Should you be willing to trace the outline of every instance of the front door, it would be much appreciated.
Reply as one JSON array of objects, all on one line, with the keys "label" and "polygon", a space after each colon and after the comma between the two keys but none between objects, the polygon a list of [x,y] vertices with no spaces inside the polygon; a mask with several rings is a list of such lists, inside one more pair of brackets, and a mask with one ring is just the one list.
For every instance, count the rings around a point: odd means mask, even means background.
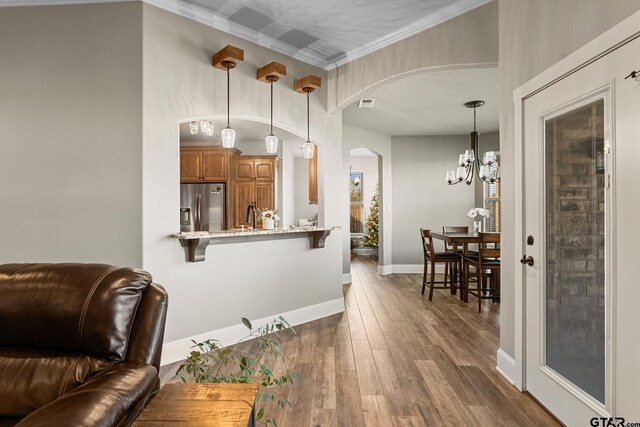
[{"label": "front door", "polygon": [[[613,158],[617,125],[629,122],[628,117],[640,117],[637,99],[616,92],[633,90],[633,86],[623,85],[625,74],[639,64],[634,63],[640,48],[640,41],[636,39],[530,97],[524,101],[524,165],[524,226],[526,254],[522,258],[525,282],[525,388],[555,415],[568,426],[589,426],[591,418],[612,416],[613,412],[613,316],[612,308],[616,289],[613,258],[614,222],[613,185],[615,174]],[[623,341],[616,344],[622,350]]]}]

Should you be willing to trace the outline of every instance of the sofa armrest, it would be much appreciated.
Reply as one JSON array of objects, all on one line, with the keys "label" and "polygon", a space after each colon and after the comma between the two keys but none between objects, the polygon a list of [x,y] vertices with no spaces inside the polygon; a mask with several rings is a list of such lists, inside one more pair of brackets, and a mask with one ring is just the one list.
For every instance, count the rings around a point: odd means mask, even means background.
[{"label": "sofa armrest", "polygon": [[82,385],[63,395],[54,401],[33,412],[18,423],[15,427],[75,426],[79,427],[83,426],[92,427],[115,426],[128,416],[130,411],[139,409],[154,388],[158,379],[158,372],[153,366],[127,363],[119,363],[105,370]]}]

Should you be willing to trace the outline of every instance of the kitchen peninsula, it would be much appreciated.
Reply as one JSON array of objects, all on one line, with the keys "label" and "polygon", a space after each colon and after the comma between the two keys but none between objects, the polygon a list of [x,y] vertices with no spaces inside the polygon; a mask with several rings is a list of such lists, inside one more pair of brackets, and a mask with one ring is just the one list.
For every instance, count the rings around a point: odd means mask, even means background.
[{"label": "kitchen peninsula", "polygon": [[174,234],[171,237],[179,239],[180,243],[184,248],[187,262],[197,262],[204,261],[207,246],[215,244],[238,243],[254,241],[285,239],[307,237],[311,237],[311,248],[324,248],[326,238],[330,235],[331,231],[340,227],[327,228],[319,227],[293,227],[286,229],[256,229],[230,230],[214,232],[201,231],[199,232],[186,232]]}]

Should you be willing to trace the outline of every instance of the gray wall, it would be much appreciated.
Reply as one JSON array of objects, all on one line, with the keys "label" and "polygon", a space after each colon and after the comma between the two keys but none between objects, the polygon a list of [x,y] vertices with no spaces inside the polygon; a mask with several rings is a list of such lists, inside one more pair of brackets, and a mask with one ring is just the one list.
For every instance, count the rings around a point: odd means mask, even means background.
[{"label": "gray wall", "polygon": [[[443,225],[468,225],[472,227],[472,220],[465,214],[475,205],[473,187],[462,184],[450,186],[445,181],[445,170],[455,168],[458,157],[469,145],[469,138],[466,134],[459,136],[394,136],[391,141],[393,182],[392,187],[394,204],[393,227],[393,265],[421,265],[423,261],[421,242],[419,236],[419,227],[441,231]],[[436,244],[442,251],[442,243]]]},{"label": "gray wall", "polygon": [[502,249],[501,336],[501,349],[514,357],[515,332],[514,327],[514,310],[513,277],[522,271],[517,259],[520,255],[520,247],[514,247],[514,207],[515,189],[513,179],[515,169],[514,158],[514,119],[513,90],[616,24],[640,8],[640,0],[562,0],[499,0],[499,6],[501,111],[500,120],[502,171]]},{"label": "gray wall", "polygon": [[99,262],[140,267],[142,263],[142,144],[142,31],[141,27],[142,5],[137,3],[69,6],[2,8],[0,14],[0,136],[0,234],[4,243],[0,247],[0,262]]},{"label": "gray wall", "polygon": [[[226,112],[226,74],[211,67],[211,55],[228,44],[245,49],[245,59],[231,73],[231,123],[238,118],[269,123],[269,92],[255,77],[256,69],[275,60],[286,64],[288,73],[274,88],[274,126],[306,139],[306,97],[292,91],[293,79],[312,73],[326,79],[326,72],[233,36],[146,4],[143,8],[144,59],[143,210],[144,214],[143,263],[159,283],[165,284],[171,296],[165,338],[168,342],[238,324],[242,316],[255,319],[330,301],[341,301],[341,230],[333,230],[323,249],[309,249],[309,239],[294,239],[208,246],[204,263],[185,263],[183,250],[177,241],[167,237],[178,230],[179,170],[179,145],[178,122],[193,118],[224,116]],[[327,114],[326,109],[326,90],[318,90],[311,96],[311,140],[319,145],[319,216],[322,225],[340,226],[340,197],[338,193],[341,162],[341,114]]]}]

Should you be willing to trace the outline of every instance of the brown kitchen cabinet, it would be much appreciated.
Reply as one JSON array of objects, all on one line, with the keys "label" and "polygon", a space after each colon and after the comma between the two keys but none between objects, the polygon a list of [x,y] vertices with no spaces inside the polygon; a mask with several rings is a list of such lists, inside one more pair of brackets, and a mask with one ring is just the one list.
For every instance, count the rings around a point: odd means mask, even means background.
[{"label": "brown kitchen cabinet", "polygon": [[[275,197],[275,169],[277,162],[277,158],[273,156],[266,157],[262,156],[236,156],[231,159],[232,165],[232,177],[233,185],[231,222],[234,228],[240,228],[242,225],[247,226],[251,225],[247,219],[247,212],[248,206],[254,202],[257,209],[274,209]],[[262,224],[258,221],[258,227]]]},{"label": "brown kitchen cabinet", "polygon": [[233,159],[234,180],[241,181],[252,180],[257,181],[274,182],[275,166],[276,159],[273,157],[260,157],[238,156]]},{"label": "brown kitchen cabinet", "polygon": [[309,161],[309,167],[308,169],[309,173],[308,177],[309,195],[309,204],[318,204],[318,147],[314,144],[314,148],[313,157]]},{"label": "brown kitchen cabinet", "polygon": [[180,154],[180,179],[181,183],[197,182],[226,182],[228,178],[228,166],[229,152],[235,154],[240,152],[236,150],[231,150],[220,147],[182,147]]}]

